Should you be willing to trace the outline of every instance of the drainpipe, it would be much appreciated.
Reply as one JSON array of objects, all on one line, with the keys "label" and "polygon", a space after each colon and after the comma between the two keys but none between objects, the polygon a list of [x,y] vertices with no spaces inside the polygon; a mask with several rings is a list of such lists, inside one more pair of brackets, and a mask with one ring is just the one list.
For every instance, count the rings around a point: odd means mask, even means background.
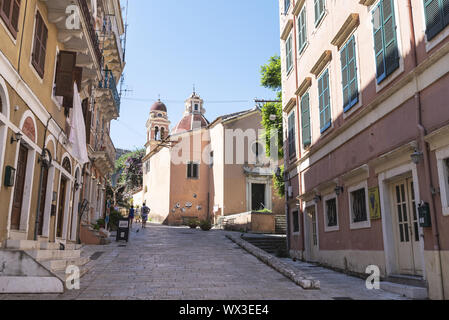
[{"label": "drainpipe", "polygon": [[[433,184],[431,170],[429,150],[428,145],[425,140],[425,136],[427,135],[427,131],[422,122],[422,108],[421,97],[419,89],[417,76],[415,74],[415,96],[414,96],[416,107],[417,124],[418,134],[418,139],[421,146],[424,158],[424,170],[426,187],[425,189],[426,197],[429,201],[431,216],[433,223],[432,232],[433,236],[434,250],[437,252],[436,259],[437,257],[436,268],[437,277],[441,280],[438,283],[438,290],[443,300],[445,299],[441,259],[441,253],[438,226],[438,222],[436,214],[434,194],[433,193]],[[411,43],[414,66],[414,70],[418,65],[418,60],[417,56],[415,31],[413,15],[413,10],[411,0],[407,0],[407,6],[409,15]]]}]

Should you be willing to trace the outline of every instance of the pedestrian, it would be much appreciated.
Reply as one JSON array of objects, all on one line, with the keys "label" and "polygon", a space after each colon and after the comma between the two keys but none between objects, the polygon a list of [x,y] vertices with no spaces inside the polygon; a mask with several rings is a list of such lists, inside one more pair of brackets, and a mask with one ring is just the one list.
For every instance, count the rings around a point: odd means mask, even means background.
[{"label": "pedestrian", "polygon": [[144,203],[142,207],[141,217],[142,221],[142,229],[146,228],[146,224],[148,219],[148,216],[150,212],[150,208],[146,206],[146,203]]},{"label": "pedestrian", "polygon": [[133,224],[134,216],[135,218],[135,212],[133,204],[129,210],[129,214],[128,217],[130,224],[130,228],[132,228]]}]

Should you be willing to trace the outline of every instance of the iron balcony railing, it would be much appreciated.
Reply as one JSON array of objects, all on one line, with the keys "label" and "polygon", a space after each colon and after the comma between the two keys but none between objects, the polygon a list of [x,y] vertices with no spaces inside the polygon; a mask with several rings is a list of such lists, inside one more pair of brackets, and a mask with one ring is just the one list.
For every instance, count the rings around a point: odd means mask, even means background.
[{"label": "iron balcony railing", "polygon": [[99,88],[103,89],[107,89],[111,90],[118,114],[120,114],[120,106],[121,102],[120,100],[120,96],[117,89],[117,84],[115,78],[111,70],[105,70],[105,73],[104,80],[99,83]]},{"label": "iron balcony railing", "polygon": [[103,56],[100,48],[100,44],[99,39],[94,27],[94,19],[91,13],[90,12],[87,0],[78,0],[80,5],[81,10],[85,19],[90,39],[91,39],[93,45],[96,58],[99,65],[99,66],[103,66],[102,65]]}]

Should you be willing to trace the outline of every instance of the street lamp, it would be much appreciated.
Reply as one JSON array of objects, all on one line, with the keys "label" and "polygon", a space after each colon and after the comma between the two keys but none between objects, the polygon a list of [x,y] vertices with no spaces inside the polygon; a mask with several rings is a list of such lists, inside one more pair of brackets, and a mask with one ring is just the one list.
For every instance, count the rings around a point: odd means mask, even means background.
[{"label": "street lamp", "polygon": [[13,136],[11,136],[10,144],[11,143],[12,144],[15,142],[20,142],[22,139],[23,138],[23,134],[19,132],[18,132]]},{"label": "street lamp", "polygon": [[342,186],[338,186],[335,188],[335,192],[337,196],[339,196],[343,193],[344,189],[344,187]]},{"label": "street lamp", "polygon": [[412,162],[416,165],[420,163],[422,159],[424,154],[422,154],[424,153],[418,150],[414,150],[416,151],[411,155]]}]

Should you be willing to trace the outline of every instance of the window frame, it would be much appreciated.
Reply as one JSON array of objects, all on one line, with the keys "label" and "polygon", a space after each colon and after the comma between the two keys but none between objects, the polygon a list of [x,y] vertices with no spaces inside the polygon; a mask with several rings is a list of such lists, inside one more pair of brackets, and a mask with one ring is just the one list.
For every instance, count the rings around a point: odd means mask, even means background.
[{"label": "window frame", "polygon": [[[19,29],[19,25],[20,13],[22,5],[22,1],[20,0],[11,0],[11,3],[10,12],[8,16],[3,11],[3,7],[5,0],[0,0],[0,18],[2,22],[6,28],[8,32],[16,42]],[[18,5],[17,22],[17,26],[12,25],[12,17],[15,5]]]},{"label": "window frame", "polygon": [[291,0],[284,0],[284,15],[287,15],[289,10],[291,6]]},{"label": "window frame", "polygon": [[447,167],[446,160],[449,159],[449,145],[444,148],[436,151],[437,165],[439,181],[440,189],[440,195],[442,207],[442,212],[443,216],[449,216],[449,170]]},{"label": "window frame", "polygon": [[[333,123],[332,110],[330,80],[330,76],[329,67],[327,67],[318,78],[318,102],[320,121],[320,130],[321,134],[325,133],[329,128],[331,128]],[[329,104],[327,107],[323,106],[324,109],[322,111],[321,99],[323,98],[324,100],[324,95],[325,91],[327,91],[329,96],[328,97]],[[329,113],[330,117],[329,122],[327,123],[322,122],[321,116],[325,112],[327,108],[329,109]],[[323,79],[326,74],[327,76],[327,89],[322,92],[320,91],[321,89],[320,82],[324,80]],[[324,101],[323,99],[323,103],[324,105]]]},{"label": "window frame", "polygon": [[[296,158],[297,154],[297,148],[296,143],[297,145],[297,140],[296,135],[297,137],[296,120],[296,112],[294,109],[288,114],[287,119],[287,130],[288,150],[289,154],[288,155],[289,159],[293,159]],[[291,119],[293,116],[293,125],[291,128]],[[291,151],[292,145],[294,149],[292,153]]]},{"label": "window frame", "polygon": [[[41,80],[43,80],[45,76],[45,69],[48,47],[47,49],[48,39],[48,28],[42,15],[39,10],[36,10],[34,17],[34,26],[32,42],[31,58],[30,61],[31,65],[34,69]],[[42,42],[43,39],[39,39],[40,50],[39,55],[39,59],[41,59],[42,49],[44,49],[44,54],[42,70],[39,65],[40,61],[35,61],[35,53],[34,55],[36,49],[37,41],[36,37],[38,36],[37,31],[38,33],[38,18],[40,18],[42,22],[43,30],[46,30],[45,46]]]},{"label": "window frame", "polygon": [[[359,74],[359,70],[357,56],[357,42],[354,33],[345,43],[340,50],[340,60],[342,76],[342,80],[343,106],[344,113],[349,111],[360,102],[360,97]],[[349,100],[347,104],[345,104],[345,89],[350,89],[353,82],[355,82],[357,93],[356,99]],[[348,58],[348,48],[351,43],[353,43],[353,53],[352,62],[354,65],[354,78],[350,80],[349,71],[350,62]],[[343,82],[345,70],[347,72],[347,76],[348,82],[345,87]],[[342,59],[344,50],[345,51],[346,61],[344,66]]]},{"label": "window frame", "polygon": [[293,33],[291,30],[290,33],[286,40],[285,40],[286,60],[286,74],[289,75],[293,69],[293,64],[294,66],[293,59]]},{"label": "window frame", "polygon": [[[336,193],[332,193],[323,198],[323,203],[324,225],[325,232],[335,232],[340,230],[339,206],[339,202]],[[336,205],[336,209],[337,225],[335,226],[328,226],[328,211],[327,202],[334,199],[335,199]]]},{"label": "window frame", "polygon": [[[349,210],[350,228],[351,230],[366,229],[371,228],[371,221],[369,203],[369,192],[367,180],[362,182],[348,187],[348,198]],[[353,200],[353,193],[364,189],[365,195],[365,199],[366,221],[362,221],[356,222],[354,221]]]},{"label": "window frame", "polygon": [[[301,230],[300,215],[300,211],[296,209],[291,212],[292,216],[292,234],[297,236],[301,234]],[[295,231],[295,220],[296,222],[297,220],[297,231]],[[296,217],[296,221],[295,219],[295,215]]]},{"label": "window frame", "polygon": [[[298,55],[300,55],[304,52],[306,47],[307,47],[308,42],[308,38],[307,29],[308,31],[307,24],[307,16],[306,5],[303,5],[302,9],[300,11],[296,20],[296,22],[298,30]],[[304,38],[302,43],[299,38],[302,38],[302,30],[303,31]],[[301,27],[300,23],[300,19],[303,24]]]},{"label": "window frame", "polygon": [[[373,29],[373,46],[375,66],[376,82],[378,86],[387,79],[394,75],[396,71],[401,70],[401,59],[402,59],[400,43],[400,36],[397,13],[396,8],[396,0],[379,0],[373,7],[370,12],[371,14],[371,22]],[[393,19],[394,25],[394,34],[396,43],[397,55],[397,67],[393,69],[389,72],[387,70],[387,64],[386,57],[385,53],[388,46],[385,42],[385,28],[383,6],[384,1],[391,1],[392,7],[392,12],[391,19]],[[381,31],[382,45],[383,65],[384,71],[381,76],[377,73],[379,73],[377,63],[377,59],[380,54],[376,52],[376,33]],[[377,9],[380,9],[380,14],[381,26],[376,29],[375,26],[375,20],[374,15]]]},{"label": "window frame", "polygon": [[[424,24],[425,28],[426,40],[429,42],[436,38],[439,34],[449,26],[449,18],[447,22],[443,21],[445,20],[444,11],[444,7],[443,0],[423,0]],[[438,1],[440,20],[441,26],[439,30],[429,37],[429,31],[428,18],[427,9],[428,5],[433,1]],[[449,17],[449,13],[448,12],[448,17]]]},{"label": "window frame", "polygon": [[[302,95],[300,101],[301,121],[301,135],[302,139],[301,140],[303,148],[305,149],[311,146],[312,142],[312,125],[311,116],[310,95],[310,91],[308,90],[307,92]],[[307,105],[308,111],[308,120],[309,140],[307,144],[306,145],[306,141],[304,138],[304,132],[306,129],[304,125],[305,113],[303,109],[303,102],[306,97],[308,98],[308,107]]]},{"label": "window frame", "polygon": [[[315,23],[315,28],[318,28],[319,25],[323,19],[325,15],[326,11],[326,0],[314,0],[314,5]],[[317,8],[316,4],[318,1],[322,1],[323,7],[322,11],[319,17],[317,17],[317,13],[316,8]]]},{"label": "window frame", "polygon": [[[189,161],[187,164],[187,170],[186,175],[187,179],[192,180],[199,180],[200,176],[200,166],[198,162],[193,161]],[[195,178],[193,175],[192,169],[191,173],[191,176],[189,176],[189,167],[194,168],[195,165],[197,168],[197,175]]]}]

